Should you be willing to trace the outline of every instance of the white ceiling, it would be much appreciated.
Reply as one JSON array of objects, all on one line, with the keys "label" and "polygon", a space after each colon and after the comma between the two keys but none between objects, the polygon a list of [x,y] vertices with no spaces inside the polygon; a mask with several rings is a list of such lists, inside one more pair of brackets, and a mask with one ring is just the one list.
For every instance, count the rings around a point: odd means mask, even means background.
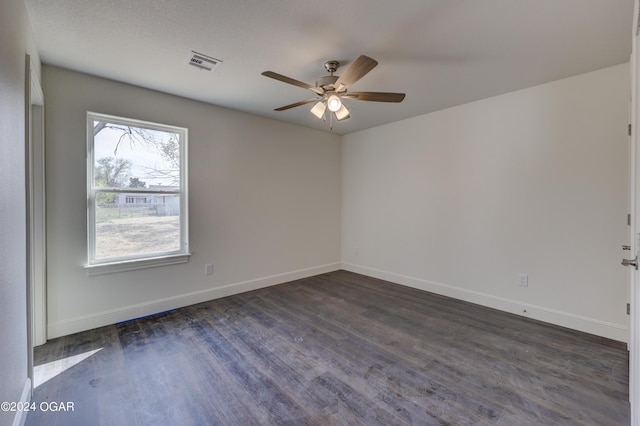
[{"label": "white ceiling", "polygon": [[[399,104],[347,101],[352,118],[333,125],[334,133],[344,134],[550,81],[626,62],[630,56],[633,0],[326,0],[321,1],[277,0],[26,0],[42,62],[292,123],[328,131],[330,126],[309,113],[312,104],[277,113],[272,109],[314,96],[312,92],[259,75],[267,69],[311,84],[326,73],[322,63],[335,58],[346,66],[362,53],[376,59],[380,64],[349,90],[406,92],[406,99]],[[224,61],[214,72],[201,71],[185,63],[192,50]]]}]

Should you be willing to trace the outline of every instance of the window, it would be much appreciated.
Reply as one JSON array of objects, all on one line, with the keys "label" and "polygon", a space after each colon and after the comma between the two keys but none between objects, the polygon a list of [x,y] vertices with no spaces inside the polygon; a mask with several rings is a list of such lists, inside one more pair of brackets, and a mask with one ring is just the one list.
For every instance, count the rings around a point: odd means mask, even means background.
[{"label": "window", "polygon": [[187,139],[187,129],[165,125],[94,113],[87,113],[88,146],[88,171],[87,175],[88,201],[88,267],[90,273],[101,273],[126,270],[188,261]]}]

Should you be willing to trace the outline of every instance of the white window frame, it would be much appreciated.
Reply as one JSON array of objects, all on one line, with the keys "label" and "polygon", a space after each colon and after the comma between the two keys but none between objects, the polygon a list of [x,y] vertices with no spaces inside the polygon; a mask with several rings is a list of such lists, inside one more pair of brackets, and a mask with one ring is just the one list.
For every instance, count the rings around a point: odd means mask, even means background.
[{"label": "white window frame", "polygon": [[[188,129],[180,127],[93,112],[87,111],[87,126],[87,263],[85,267],[90,275],[94,275],[155,267],[188,262],[190,257],[188,231]],[[116,124],[174,133],[179,135],[181,153],[180,158],[180,190],[156,190],[129,188],[95,187],[95,165],[93,125],[95,121],[104,121]],[[95,255],[96,237],[96,194],[101,192],[120,193],[131,193],[180,194],[180,249],[173,251],[148,254],[121,256],[102,259],[96,259]]]}]

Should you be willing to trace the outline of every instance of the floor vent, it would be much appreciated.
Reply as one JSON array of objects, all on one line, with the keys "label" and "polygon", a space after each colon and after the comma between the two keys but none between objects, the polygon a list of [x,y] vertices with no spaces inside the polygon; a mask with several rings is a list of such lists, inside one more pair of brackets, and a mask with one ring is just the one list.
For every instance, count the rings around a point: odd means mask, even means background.
[{"label": "floor vent", "polygon": [[188,59],[188,64],[200,69],[210,71],[214,71],[222,61],[196,52],[192,51]]}]

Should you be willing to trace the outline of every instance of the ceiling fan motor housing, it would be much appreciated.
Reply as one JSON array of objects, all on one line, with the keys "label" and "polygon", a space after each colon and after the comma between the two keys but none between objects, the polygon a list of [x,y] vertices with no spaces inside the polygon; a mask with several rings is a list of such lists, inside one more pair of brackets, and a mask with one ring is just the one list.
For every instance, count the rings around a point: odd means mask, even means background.
[{"label": "ceiling fan motor housing", "polygon": [[336,82],[339,77],[337,76],[330,75],[328,76],[320,77],[316,82],[316,87],[321,88],[319,87],[326,88],[330,86],[333,87],[335,82]]}]

